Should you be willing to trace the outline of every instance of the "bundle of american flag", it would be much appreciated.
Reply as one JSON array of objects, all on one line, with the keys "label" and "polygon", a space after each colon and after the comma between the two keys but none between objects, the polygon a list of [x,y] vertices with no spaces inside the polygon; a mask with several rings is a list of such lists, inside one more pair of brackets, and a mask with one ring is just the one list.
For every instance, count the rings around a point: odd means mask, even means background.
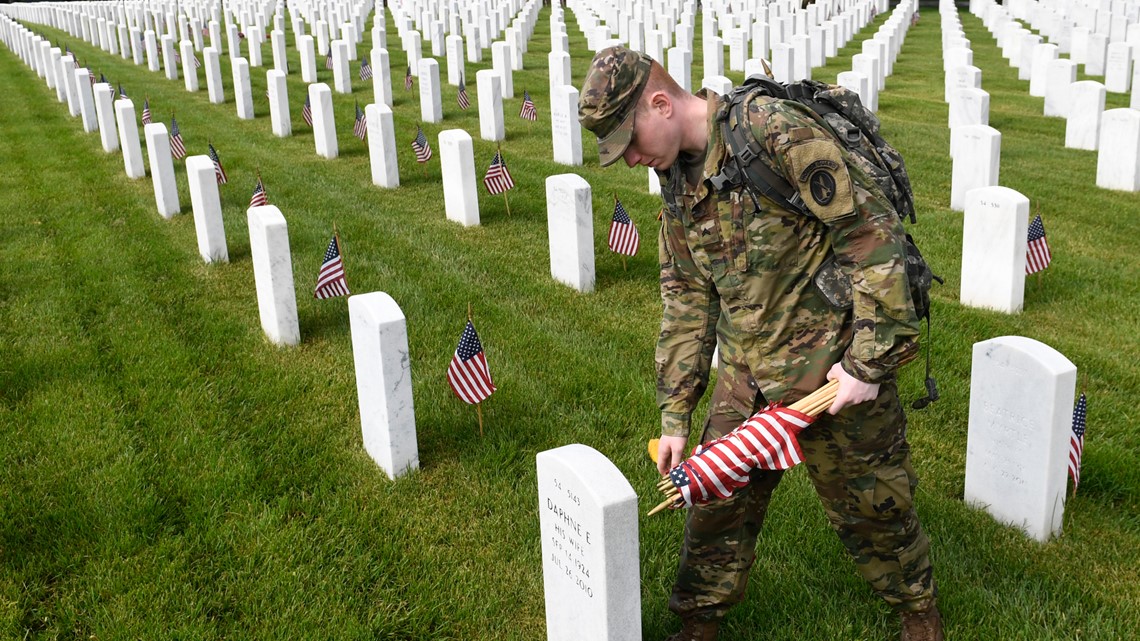
[{"label": "bundle of american flag", "polygon": [[421,127],[417,127],[417,134],[411,145],[414,151],[418,163],[426,163],[432,156],[432,149]]},{"label": "bundle of american flag", "polygon": [[339,247],[339,238],[335,232],[327,248],[320,268],[314,293],[314,299],[324,299],[349,295],[350,293],[346,283],[343,263]]},{"label": "bundle of american flag", "polygon": [[359,108],[359,104],[356,102],[354,127],[353,131],[354,135],[362,141],[366,140],[367,132],[367,121],[364,112]]},{"label": "bundle of american flag", "polygon": [[755,469],[768,470],[787,470],[803,461],[797,435],[835,401],[838,381],[831,381],[791,406],[769,405],[728,434],[697,448],[692,456],[673,469],[657,486],[667,498],[651,511],[649,516],[668,508],[680,508],[728,498],[736,491],[748,484],[750,472]]},{"label": "bundle of american flag", "polygon": [[172,120],[169,140],[172,156],[176,159],[183,159],[186,155],[186,151],[184,142],[181,134],[180,129],[174,116],[172,114]]},{"label": "bundle of american flag", "polygon": [[1032,274],[1045,269],[1051,262],[1051,253],[1047,241],[1042,219],[1039,213],[1028,227],[1027,243],[1026,275]]},{"label": "bundle of american flag", "polygon": [[529,121],[537,121],[537,116],[536,107],[529,94],[529,92],[524,90],[524,98],[520,112],[520,117]]},{"label": "bundle of american flag", "polygon": [[615,207],[611,223],[608,240],[609,248],[616,253],[627,256],[633,256],[637,253],[639,245],[639,235],[630,217],[621,203],[615,196]]},{"label": "bundle of american flag", "polygon": [[488,169],[483,181],[486,188],[490,194],[498,194],[503,193],[514,187],[514,182],[501,155],[501,151],[497,151]]}]

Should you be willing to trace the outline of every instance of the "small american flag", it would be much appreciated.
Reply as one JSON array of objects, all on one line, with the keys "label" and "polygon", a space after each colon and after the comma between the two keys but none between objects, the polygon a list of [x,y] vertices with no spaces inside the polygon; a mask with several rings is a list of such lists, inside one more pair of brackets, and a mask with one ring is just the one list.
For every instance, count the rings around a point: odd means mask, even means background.
[{"label": "small american flag", "polygon": [[208,143],[208,154],[215,167],[216,177],[218,184],[226,184],[228,179],[215,148],[213,147],[212,143]]},{"label": "small american flag", "polygon": [[181,57],[178,51],[174,49],[173,54],[173,59],[175,63],[181,63]]},{"label": "small american flag", "polygon": [[404,83],[405,90],[411,90],[413,86],[413,77],[411,72],[410,65],[406,68],[406,73]]},{"label": "small american flag", "polygon": [[335,233],[326,251],[320,268],[314,293],[314,299],[324,299],[342,296],[346,296],[350,294],[345,278],[343,262],[340,254],[338,237]]},{"label": "small american flag", "polygon": [[260,175],[252,195],[249,207],[263,206],[268,204],[267,194],[266,194]]},{"label": "small american flag", "polygon": [[1086,426],[1087,402],[1085,393],[1082,393],[1074,409],[1072,423],[1072,430],[1069,451],[1068,472],[1073,481],[1074,492],[1079,485],[1081,462],[1083,451]]},{"label": "small american flag", "polygon": [[151,112],[149,104],[149,98],[144,98],[144,106],[141,119],[143,126],[151,124]]},{"label": "small american flag", "polygon": [[362,58],[360,70],[359,74],[360,80],[365,81],[370,79],[374,76],[370,65],[367,60]]},{"label": "small american flag", "polygon": [[331,52],[331,48],[329,52],[326,56],[325,65],[326,70],[333,70],[333,58]]},{"label": "small american flag", "polygon": [[432,155],[432,149],[421,127],[417,127],[417,135],[411,144],[416,156],[417,162],[424,163],[431,159]]},{"label": "small american flag", "polygon": [[520,117],[530,121],[537,121],[537,116],[536,107],[527,91],[524,91],[524,98],[520,112]]},{"label": "small american flag", "polygon": [[453,391],[460,399],[469,404],[479,403],[489,397],[496,389],[489,371],[484,351],[472,322],[468,320],[457,348],[447,370],[447,380]]},{"label": "small american flag", "polygon": [[363,141],[366,139],[367,133],[367,121],[364,112],[359,107],[357,102],[355,112],[356,110],[353,132],[356,137]]},{"label": "small american flag", "polygon": [[786,470],[802,462],[802,453],[796,436],[815,419],[805,414],[779,405],[770,405],[726,435],[697,448],[692,456],[673,469],[669,477],[680,492],[685,506],[707,503],[714,500],[727,498],[749,483],[749,474],[753,469],[770,470]]},{"label": "small american flag", "polygon": [[95,85],[97,81],[96,77],[93,72],[94,71],[88,70],[88,74],[90,83],[93,87]]},{"label": "small american flag", "polygon": [[500,194],[514,187],[514,182],[501,155],[501,152],[497,151],[491,163],[483,180],[485,186],[490,194]]},{"label": "small american flag", "polygon": [[469,96],[468,96],[463,76],[461,74],[457,99],[459,105],[462,110],[467,110],[470,106]]},{"label": "small american flag", "polygon": [[107,82],[106,78],[105,78],[104,74],[100,73],[99,82],[99,83],[106,84]]},{"label": "small american flag", "polygon": [[628,256],[633,256],[637,253],[639,245],[639,234],[629,215],[619,200],[615,200],[615,206],[608,238],[608,244],[611,250],[616,253]]},{"label": "small american flag", "polygon": [[186,155],[186,151],[183,139],[178,125],[176,120],[172,115],[172,120],[169,140],[172,156],[176,159],[183,159]]},{"label": "small american flag", "polygon": [[126,98],[128,97],[121,85],[121,82],[118,86],[118,92],[119,98]]},{"label": "small american flag", "polygon": [[1051,256],[1041,216],[1037,215],[1028,228],[1026,271],[1027,275],[1038,272],[1048,267],[1051,261]]},{"label": "small american flag", "polygon": [[307,95],[302,109],[302,119],[307,125],[311,127],[313,126],[312,113],[310,99]]},{"label": "small american flag", "polygon": [[201,68],[202,65],[200,61],[197,57],[196,55],[192,54],[192,58],[195,68]]}]

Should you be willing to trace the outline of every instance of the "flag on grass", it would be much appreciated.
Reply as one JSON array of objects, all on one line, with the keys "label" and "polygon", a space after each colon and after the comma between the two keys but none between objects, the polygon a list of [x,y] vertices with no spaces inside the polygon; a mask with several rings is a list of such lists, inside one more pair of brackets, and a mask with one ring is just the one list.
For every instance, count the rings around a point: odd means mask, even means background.
[{"label": "flag on grass", "polygon": [[485,186],[490,194],[500,194],[514,187],[514,182],[502,157],[500,151],[497,151],[491,163],[483,180]]},{"label": "flag on grass", "polygon": [[524,90],[524,98],[520,112],[520,117],[530,121],[537,121],[537,115],[536,108],[528,92]]},{"label": "flag on grass", "polygon": [[121,85],[121,84],[122,83],[118,84],[118,94],[119,98],[126,98],[128,97]]},{"label": "flag on grass", "polygon": [[177,122],[172,114],[172,120],[169,140],[172,156],[176,159],[183,159],[186,155],[186,151],[183,139]]},{"label": "flag on grass", "polygon": [[333,58],[331,52],[331,50],[326,54],[325,67],[328,71],[333,69]]},{"label": "flag on grass", "polygon": [[447,380],[453,391],[460,399],[469,404],[479,403],[489,397],[496,389],[489,372],[485,354],[472,322],[468,320],[457,348],[447,370]]},{"label": "flag on grass", "polygon": [[302,110],[302,119],[308,126],[312,127],[313,125],[310,98],[306,95],[305,101]]},{"label": "flag on grass", "polygon": [[338,237],[335,232],[326,251],[320,268],[314,293],[314,298],[325,299],[342,296],[346,296],[350,294],[345,278],[343,262],[340,254]]},{"label": "flag on grass", "polygon": [[1072,431],[1070,440],[1068,470],[1074,486],[1074,492],[1079,485],[1081,462],[1083,451],[1086,422],[1087,404],[1086,395],[1082,392],[1074,409],[1072,423]]},{"label": "flag on grass", "polygon": [[413,77],[411,72],[410,65],[406,68],[406,73],[404,83],[405,90],[411,90],[413,86]]},{"label": "flag on grass", "polygon": [[214,164],[215,168],[216,177],[218,184],[226,184],[228,179],[215,148],[213,147],[212,143],[208,143],[209,155],[210,158]]},{"label": "flag on grass", "polygon": [[421,127],[417,127],[417,135],[411,144],[416,156],[417,162],[424,163],[431,159],[432,155],[432,149]]},{"label": "flag on grass", "polygon": [[149,97],[144,98],[144,105],[142,114],[141,121],[144,126],[152,123],[151,116],[151,112],[149,104]]},{"label": "flag on grass", "polygon": [[462,110],[466,110],[470,107],[470,103],[465,84],[464,77],[461,75],[458,92],[457,99],[459,105]]},{"label": "flag on grass", "polygon": [[1026,270],[1027,275],[1038,272],[1048,267],[1051,261],[1051,256],[1041,216],[1037,215],[1028,228]]},{"label": "flag on grass", "polygon": [[363,141],[366,139],[367,133],[367,121],[364,112],[359,108],[359,104],[357,102],[355,110],[356,111],[353,132],[356,137]]},{"label": "flag on grass", "polygon": [[365,81],[371,79],[373,75],[371,67],[366,58],[362,58],[360,70],[359,74],[360,80]]},{"label": "flag on grass", "polygon": [[621,203],[615,199],[615,207],[610,228],[608,242],[610,249],[616,253],[628,256],[633,256],[637,253],[639,245],[639,234],[630,217]]},{"label": "flag on grass", "polygon": [[260,176],[259,176],[248,207],[263,206],[268,204],[267,194],[266,193]]}]

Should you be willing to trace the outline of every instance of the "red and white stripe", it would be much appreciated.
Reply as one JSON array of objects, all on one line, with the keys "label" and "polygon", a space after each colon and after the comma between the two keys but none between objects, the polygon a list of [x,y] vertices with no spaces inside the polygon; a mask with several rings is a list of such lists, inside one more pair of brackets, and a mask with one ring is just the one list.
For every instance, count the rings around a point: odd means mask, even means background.
[{"label": "red and white stripe", "polygon": [[1027,246],[1026,273],[1027,275],[1035,273],[1044,269],[1051,263],[1051,253],[1047,242],[1044,236],[1036,240],[1029,242]]},{"label": "red and white stripe", "polygon": [[457,353],[453,358],[447,370],[447,379],[452,390],[460,399],[469,404],[478,403],[490,396],[496,389],[491,379],[484,352],[479,352],[470,359],[464,360]]}]

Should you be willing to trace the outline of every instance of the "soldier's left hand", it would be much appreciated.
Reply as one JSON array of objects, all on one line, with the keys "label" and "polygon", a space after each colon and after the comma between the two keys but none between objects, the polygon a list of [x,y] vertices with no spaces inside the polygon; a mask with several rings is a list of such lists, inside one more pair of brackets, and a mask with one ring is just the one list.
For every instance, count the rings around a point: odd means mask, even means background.
[{"label": "soldier's left hand", "polygon": [[858,404],[876,399],[879,393],[880,384],[876,383],[867,383],[854,378],[844,370],[841,364],[837,363],[832,366],[827,375],[827,380],[839,380],[839,385],[835,400],[828,410],[828,414],[835,415],[848,406]]}]

